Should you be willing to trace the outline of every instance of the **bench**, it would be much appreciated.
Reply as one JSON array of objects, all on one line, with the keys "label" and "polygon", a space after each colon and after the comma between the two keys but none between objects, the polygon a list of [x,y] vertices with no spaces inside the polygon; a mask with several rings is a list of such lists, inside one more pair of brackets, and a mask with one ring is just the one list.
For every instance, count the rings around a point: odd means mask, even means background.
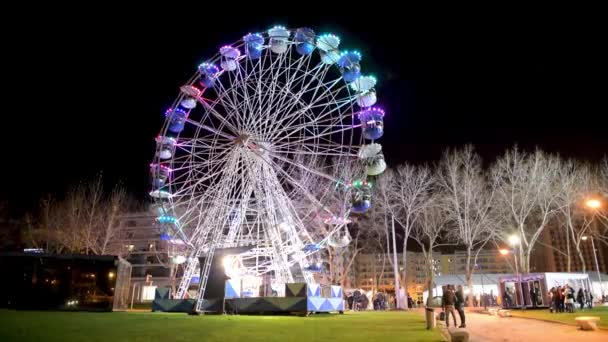
[{"label": "bench", "polygon": [[510,310],[509,310],[502,309],[498,311],[498,316],[503,317],[512,317],[511,312]]},{"label": "bench", "polygon": [[469,340],[469,332],[462,328],[453,328],[448,330],[450,336],[450,340],[453,342],[468,342]]},{"label": "bench", "polygon": [[575,320],[578,324],[581,330],[597,330],[597,323],[600,319],[600,317],[594,316],[583,316],[579,317],[576,317]]}]

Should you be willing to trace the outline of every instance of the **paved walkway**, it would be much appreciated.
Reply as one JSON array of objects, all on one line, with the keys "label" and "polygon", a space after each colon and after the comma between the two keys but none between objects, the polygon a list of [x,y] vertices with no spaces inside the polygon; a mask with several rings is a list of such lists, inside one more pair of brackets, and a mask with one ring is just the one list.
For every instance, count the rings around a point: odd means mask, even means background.
[{"label": "paved walkway", "polygon": [[[513,317],[507,318],[502,318],[485,314],[471,313],[467,313],[467,329],[470,334],[470,342],[519,342],[523,341],[544,342],[557,342],[562,341],[579,342],[608,342],[608,331],[581,331],[575,326],[553,323],[530,319],[517,318]],[[445,324],[441,323],[442,329],[445,329]]]}]

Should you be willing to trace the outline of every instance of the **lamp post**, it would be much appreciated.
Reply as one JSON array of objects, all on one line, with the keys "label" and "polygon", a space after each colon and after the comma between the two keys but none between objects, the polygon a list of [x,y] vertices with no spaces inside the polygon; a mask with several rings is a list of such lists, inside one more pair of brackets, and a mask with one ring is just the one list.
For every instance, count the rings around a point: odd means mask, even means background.
[{"label": "lamp post", "polygon": [[[400,286],[398,270],[398,264],[396,248],[396,244],[395,223],[394,216],[391,216],[392,238],[393,251],[393,255],[394,277],[395,287],[396,309],[403,309],[403,304],[401,300],[400,293]],[[407,299],[405,304],[407,310]]]},{"label": "lamp post", "polygon": [[[480,274],[481,280],[482,294],[480,297],[480,301],[482,301],[483,302],[484,310],[487,310],[487,299],[485,295],[484,282],[484,274],[482,273],[478,273],[479,276]],[[483,269],[477,264],[475,264],[475,268],[478,270]]]},{"label": "lamp post", "polygon": [[[519,270],[517,254],[520,242],[520,237],[514,234],[508,237],[508,241],[512,248],[513,248],[511,252],[513,253],[514,257],[515,269],[517,282],[519,285],[518,293],[519,291],[520,306],[525,309],[523,293],[523,288]],[[503,254],[501,250],[501,254],[506,255],[509,251]],[[517,290],[517,285],[516,288]]]},{"label": "lamp post", "polygon": [[[603,286],[602,281],[597,255],[594,243],[593,234],[590,238],[591,242],[597,274],[600,287],[600,298],[602,298],[604,294]],[[585,204],[587,207],[596,212],[601,208],[602,204],[598,199],[590,199],[585,202]],[[597,221],[594,215],[593,219],[594,221],[594,226],[596,232],[597,230]],[[580,240],[587,241],[587,236],[582,236]]]}]

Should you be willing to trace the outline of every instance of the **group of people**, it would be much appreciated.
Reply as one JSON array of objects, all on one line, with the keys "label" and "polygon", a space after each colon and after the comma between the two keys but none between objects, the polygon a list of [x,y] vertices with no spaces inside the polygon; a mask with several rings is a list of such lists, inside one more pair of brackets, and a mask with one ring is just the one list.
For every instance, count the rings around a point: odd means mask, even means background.
[{"label": "group of people", "polygon": [[492,292],[489,294],[482,294],[472,295],[471,299],[473,307],[487,307],[496,306],[497,304],[497,298]]},{"label": "group of people", "polygon": [[[466,320],[464,311],[465,299],[462,286],[460,285],[456,288],[452,285],[446,285],[442,287],[443,291],[442,302],[446,325],[448,327],[450,326],[449,321],[449,317],[451,313],[453,318],[453,322],[455,327],[466,328]],[[456,316],[454,311],[457,311],[459,315],[461,324],[458,327],[456,320]]]},{"label": "group of people", "polygon": [[580,309],[584,309],[585,305],[589,308],[593,308],[593,296],[591,292],[586,289],[580,288],[577,293],[570,285],[567,284],[563,286],[552,287],[548,294],[550,298],[550,311],[558,313],[561,312],[566,312],[573,313],[575,310],[575,302],[579,304]]}]

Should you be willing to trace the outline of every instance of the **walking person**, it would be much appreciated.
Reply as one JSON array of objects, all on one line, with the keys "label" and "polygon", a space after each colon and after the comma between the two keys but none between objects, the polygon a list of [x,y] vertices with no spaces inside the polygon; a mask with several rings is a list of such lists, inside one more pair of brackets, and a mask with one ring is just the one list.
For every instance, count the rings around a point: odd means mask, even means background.
[{"label": "walking person", "polygon": [[455,295],[456,301],[455,299],[456,309],[459,314],[461,323],[459,327],[460,328],[466,328],[466,319],[464,311],[465,302],[464,298],[463,289],[462,285],[458,285],[457,288]]},{"label": "walking person", "polygon": [[445,315],[446,327],[450,328],[449,327],[449,320],[450,312],[453,318],[454,326],[457,327],[455,312],[455,296],[452,285],[448,285],[445,292],[443,294],[442,302]]}]

